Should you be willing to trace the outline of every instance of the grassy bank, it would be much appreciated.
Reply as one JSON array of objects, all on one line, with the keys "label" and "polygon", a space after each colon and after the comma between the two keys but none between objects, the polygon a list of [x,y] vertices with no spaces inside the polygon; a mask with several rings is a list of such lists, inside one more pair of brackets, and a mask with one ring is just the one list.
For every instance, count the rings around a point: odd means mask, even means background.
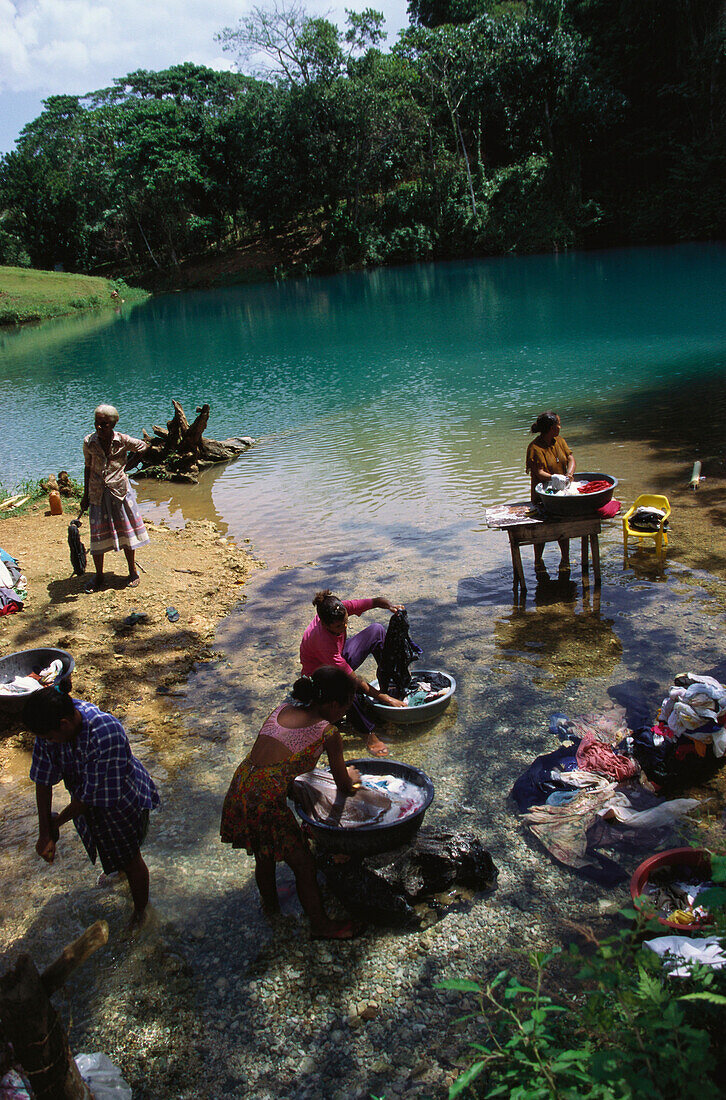
[{"label": "grassy bank", "polygon": [[123,281],[89,276],[14,267],[0,267],[0,325],[12,325],[78,313],[89,310],[118,308],[121,299],[127,303],[137,303],[149,297],[148,292],[127,286]]},{"label": "grassy bank", "polygon": [[[8,488],[0,482],[0,521],[7,519],[25,516],[34,510],[39,503],[48,501],[48,487],[42,480],[26,479]],[[64,494],[62,498],[64,509],[70,508],[75,516],[83,489],[80,483],[71,478],[73,492],[70,496]]]}]

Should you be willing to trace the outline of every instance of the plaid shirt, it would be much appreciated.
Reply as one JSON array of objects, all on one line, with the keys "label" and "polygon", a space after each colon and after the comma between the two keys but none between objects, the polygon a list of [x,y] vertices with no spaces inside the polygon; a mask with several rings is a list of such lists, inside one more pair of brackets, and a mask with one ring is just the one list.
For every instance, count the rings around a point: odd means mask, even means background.
[{"label": "plaid shirt", "polygon": [[52,786],[63,781],[69,794],[89,806],[89,813],[75,818],[74,823],[91,859],[95,862],[97,848],[105,870],[114,862],[120,870],[139,847],[139,825],[146,812],[160,805],[159,793],[147,771],[133,755],[123,726],[116,718],[89,703],[74,698],[73,703],[82,716],[82,727],[74,741],[59,744],[40,737],[35,738],[30,777],[37,784]]},{"label": "plaid shirt", "polygon": [[92,433],[84,438],[83,450],[85,465],[90,470],[89,485],[89,504],[100,505],[105,487],[114,496],[123,501],[128,492],[129,484],[124,468],[129,452],[142,453],[147,449],[148,444],[123,433],[114,432],[108,456],[101,445],[96,432]]}]

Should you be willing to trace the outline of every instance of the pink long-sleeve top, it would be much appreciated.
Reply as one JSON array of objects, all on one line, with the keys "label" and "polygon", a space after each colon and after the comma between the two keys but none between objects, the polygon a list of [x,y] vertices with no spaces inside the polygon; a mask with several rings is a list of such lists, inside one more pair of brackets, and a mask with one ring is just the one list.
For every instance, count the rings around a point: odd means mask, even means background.
[{"label": "pink long-sleeve top", "polygon": [[[322,666],[332,666],[340,668],[349,674],[353,674],[353,670],[342,655],[347,637],[347,631],[335,636],[325,629],[317,613],[304,632],[300,647],[300,658],[303,675],[309,675]],[[349,616],[353,615],[358,616],[372,609],[374,605],[373,599],[360,599],[356,600],[341,601]]]}]

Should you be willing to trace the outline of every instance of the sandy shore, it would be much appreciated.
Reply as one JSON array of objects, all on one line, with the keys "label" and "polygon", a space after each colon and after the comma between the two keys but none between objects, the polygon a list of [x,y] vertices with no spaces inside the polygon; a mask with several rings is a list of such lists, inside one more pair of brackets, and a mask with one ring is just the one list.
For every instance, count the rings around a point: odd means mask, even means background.
[{"label": "sandy shore", "polygon": [[[119,553],[106,555],[107,589],[87,595],[84,588],[93,574],[89,555],[89,573],[84,577],[71,576],[66,526],[77,510],[51,517],[41,508],[25,516],[5,519],[0,524],[0,546],[18,559],[28,581],[28,597],[23,612],[0,617],[0,645],[3,654],[39,646],[55,646],[68,650],[74,657],[73,693],[117,714],[125,723],[173,723],[169,701],[196,662],[208,659],[216,625],[244,597],[243,584],[256,564],[249,553],[223,538],[212,521],[189,521],[182,530],[147,522],[151,543],[137,555],[142,578],[138,588],[128,588],[125,558]],[[8,736],[20,731],[0,716],[0,763],[6,758]],[[134,611],[147,615],[147,620],[130,626],[123,621]],[[179,611],[179,620],[170,623],[165,610],[173,606]],[[81,538],[88,543],[88,523],[85,519]]]}]

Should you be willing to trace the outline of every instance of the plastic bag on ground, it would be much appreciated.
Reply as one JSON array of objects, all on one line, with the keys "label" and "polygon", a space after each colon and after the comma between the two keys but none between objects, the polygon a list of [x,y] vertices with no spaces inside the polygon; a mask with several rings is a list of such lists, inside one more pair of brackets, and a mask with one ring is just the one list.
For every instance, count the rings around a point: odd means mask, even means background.
[{"label": "plastic bag on ground", "polygon": [[132,1090],[122,1076],[120,1071],[104,1053],[85,1054],[81,1053],[74,1058],[80,1074],[91,1090],[95,1100],[132,1100]]}]

